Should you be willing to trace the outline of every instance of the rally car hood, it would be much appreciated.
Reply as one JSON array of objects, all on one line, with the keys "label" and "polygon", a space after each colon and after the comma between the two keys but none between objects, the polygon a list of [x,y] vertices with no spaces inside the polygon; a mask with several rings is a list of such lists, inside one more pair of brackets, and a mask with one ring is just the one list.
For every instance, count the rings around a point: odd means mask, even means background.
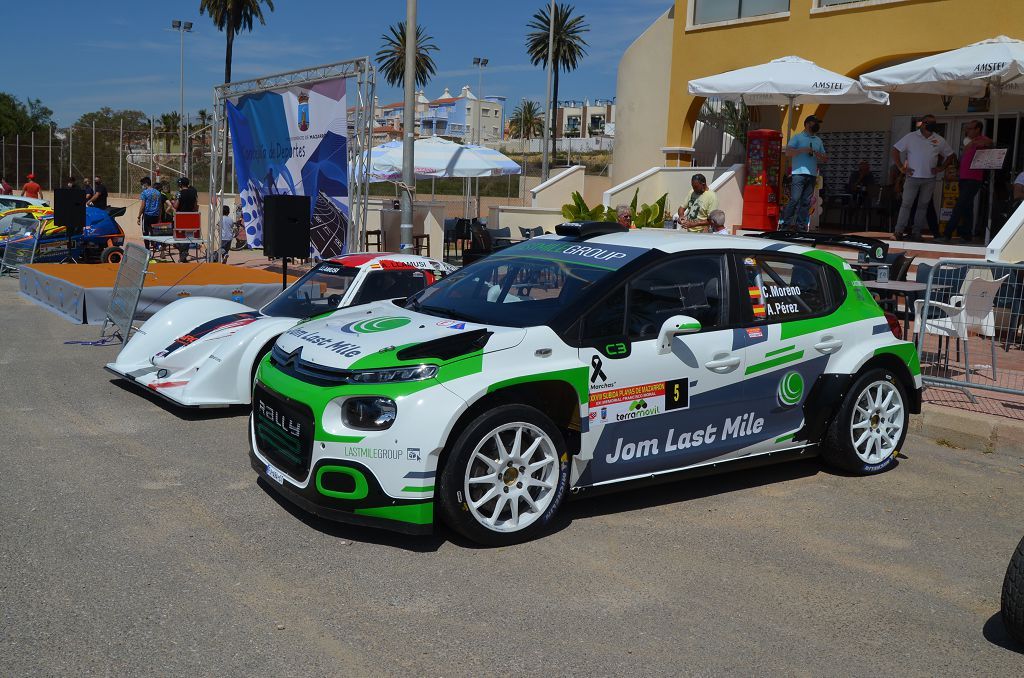
[{"label": "rally car hood", "polygon": [[[277,342],[277,348],[289,354],[301,349],[301,358],[305,361],[334,368],[359,368],[367,357],[397,349],[410,349],[410,354],[428,361],[432,358],[441,361],[458,359],[462,355],[479,349],[460,346],[460,338],[470,335],[477,337],[487,334],[483,352],[488,353],[513,347],[523,341],[526,329],[480,324],[414,312],[384,301],[335,312],[329,316],[304,322],[282,335]],[[398,359],[404,360],[401,352]]]}]

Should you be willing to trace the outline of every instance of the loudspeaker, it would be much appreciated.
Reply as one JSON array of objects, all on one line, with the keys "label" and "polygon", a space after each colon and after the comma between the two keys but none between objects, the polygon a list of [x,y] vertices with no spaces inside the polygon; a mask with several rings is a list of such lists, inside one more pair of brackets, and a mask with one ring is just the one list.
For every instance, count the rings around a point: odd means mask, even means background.
[{"label": "loudspeaker", "polygon": [[80,189],[59,188],[54,190],[54,225],[66,227],[68,236],[74,236],[82,233],[86,223],[86,213],[85,209],[86,197],[86,192]]},{"label": "loudspeaker", "polygon": [[308,258],[310,245],[310,196],[279,195],[273,194],[263,196],[263,242],[264,254],[271,258],[283,257]]}]

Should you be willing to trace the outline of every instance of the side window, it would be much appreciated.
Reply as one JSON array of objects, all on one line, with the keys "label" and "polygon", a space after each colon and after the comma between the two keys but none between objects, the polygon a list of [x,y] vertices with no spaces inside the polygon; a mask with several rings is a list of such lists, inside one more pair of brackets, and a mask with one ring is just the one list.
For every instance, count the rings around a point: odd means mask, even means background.
[{"label": "side window", "polygon": [[727,301],[724,257],[717,255],[698,255],[674,258],[636,277],[628,286],[628,337],[634,341],[646,340],[656,338],[664,321],[674,315],[688,315],[699,321],[703,331],[713,330],[724,326],[727,316]]},{"label": "side window", "polygon": [[767,254],[744,257],[743,262],[750,304],[749,315],[756,322],[779,322],[802,319],[824,314],[832,310],[832,303],[826,282],[826,265],[803,257]]},{"label": "side window", "polygon": [[586,341],[597,341],[603,339],[616,339],[620,341],[624,335],[626,288],[620,287],[600,304],[593,309],[583,320],[582,335]]},{"label": "side window", "polygon": [[423,289],[426,285],[426,276],[422,271],[414,270],[380,270],[369,272],[358,292],[352,305],[363,304],[383,300],[410,296]]}]

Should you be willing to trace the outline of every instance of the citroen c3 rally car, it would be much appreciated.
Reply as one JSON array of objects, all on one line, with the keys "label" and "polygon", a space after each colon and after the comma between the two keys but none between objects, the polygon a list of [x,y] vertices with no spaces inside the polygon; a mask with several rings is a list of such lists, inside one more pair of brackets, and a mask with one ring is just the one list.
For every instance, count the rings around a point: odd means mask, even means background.
[{"label": "citroen c3 rally car", "polygon": [[863,475],[892,468],[908,429],[908,415],[920,411],[920,373],[914,345],[899,338],[896,318],[887,318],[848,264],[839,255],[787,242],[656,230],[622,232],[616,224],[563,224],[555,233],[511,246],[466,267],[402,303],[375,303],[302,324],[283,334],[258,369],[250,423],[251,465],[272,488],[299,506],[324,517],[415,533],[429,531],[438,518],[474,541],[497,546],[529,538],[548,526],[569,491],[607,489],[634,481],[662,480],[686,473],[708,473],[820,453],[827,463]]},{"label": "citroen c3 rally car", "polygon": [[339,308],[414,294],[455,269],[440,261],[419,256],[381,253],[347,255],[323,261],[259,310],[235,301],[208,297],[189,297],[175,301],[157,312],[132,336],[114,361],[106,366],[108,370],[182,407],[215,407],[249,403],[255,367],[279,335],[306,318],[331,312]]}]

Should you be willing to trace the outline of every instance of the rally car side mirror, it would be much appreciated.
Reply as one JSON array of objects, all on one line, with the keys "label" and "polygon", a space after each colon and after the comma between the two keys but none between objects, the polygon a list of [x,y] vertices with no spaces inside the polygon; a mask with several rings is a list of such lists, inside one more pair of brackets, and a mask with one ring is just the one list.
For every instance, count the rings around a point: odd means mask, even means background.
[{"label": "rally car side mirror", "polygon": [[671,343],[673,338],[678,335],[697,333],[701,330],[701,326],[700,322],[691,316],[683,315],[674,315],[666,320],[663,324],[659,333],[658,346],[658,355],[671,353]]}]

